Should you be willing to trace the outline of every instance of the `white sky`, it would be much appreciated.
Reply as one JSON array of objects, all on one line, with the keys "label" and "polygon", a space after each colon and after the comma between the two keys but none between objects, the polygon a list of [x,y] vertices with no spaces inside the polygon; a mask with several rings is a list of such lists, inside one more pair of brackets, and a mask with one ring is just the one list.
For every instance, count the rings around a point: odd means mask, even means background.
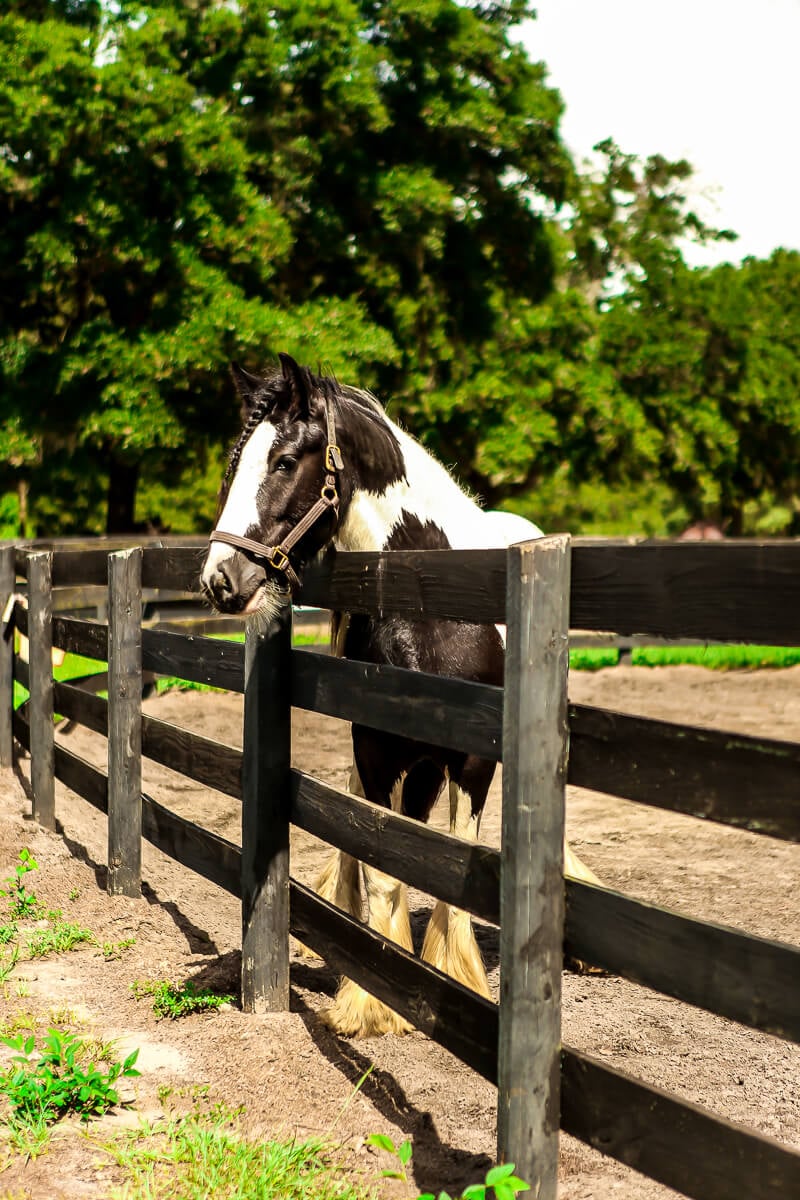
[{"label": "white sky", "polygon": [[800,250],[800,0],[670,0],[660,5],[649,0],[533,0],[539,17],[519,28],[530,57],[548,64],[550,82],[559,89],[566,106],[561,128],[564,140],[578,160],[589,155],[594,144],[611,135],[624,151],[644,156],[658,152],[669,158],[687,158],[695,168],[696,212],[712,226],[735,229],[740,239],[709,251],[687,250],[690,262],[738,261],[743,255],[768,256],[778,245]]}]

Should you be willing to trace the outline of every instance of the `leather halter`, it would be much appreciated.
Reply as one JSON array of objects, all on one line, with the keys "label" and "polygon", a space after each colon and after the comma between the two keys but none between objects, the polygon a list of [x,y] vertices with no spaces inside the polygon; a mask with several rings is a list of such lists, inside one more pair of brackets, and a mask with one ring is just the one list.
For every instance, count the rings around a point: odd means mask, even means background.
[{"label": "leather halter", "polygon": [[326,471],[325,480],[320,492],[320,497],[300,521],[289,532],[278,545],[268,546],[255,540],[216,529],[210,535],[209,542],[223,542],[241,550],[252,558],[263,561],[285,575],[291,593],[300,587],[300,580],[289,559],[289,553],[308,530],[323,516],[333,511],[338,522],[339,500],[336,473],[343,470],[344,465],[340,450],[336,442],[332,397],[325,395],[325,408],[327,439],[324,458]]}]

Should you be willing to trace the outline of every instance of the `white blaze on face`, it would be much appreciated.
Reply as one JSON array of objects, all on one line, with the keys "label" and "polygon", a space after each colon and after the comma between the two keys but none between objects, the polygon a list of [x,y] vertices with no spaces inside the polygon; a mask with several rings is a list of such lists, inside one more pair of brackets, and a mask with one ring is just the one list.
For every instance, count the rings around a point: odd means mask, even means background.
[{"label": "white blaze on face", "polygon": [[[259,516],[257,505],[258,490],[267,473],[268,456],[276,435],[275,426],[264,420],[254,431],[244,446],[224,508],[216,527],[222,532],[246,536],[249,529],[258,524]],[[209,581],[220,564],[232,555],[233,549],[224,543],[211,542],[203,572],[204,580]]]}]

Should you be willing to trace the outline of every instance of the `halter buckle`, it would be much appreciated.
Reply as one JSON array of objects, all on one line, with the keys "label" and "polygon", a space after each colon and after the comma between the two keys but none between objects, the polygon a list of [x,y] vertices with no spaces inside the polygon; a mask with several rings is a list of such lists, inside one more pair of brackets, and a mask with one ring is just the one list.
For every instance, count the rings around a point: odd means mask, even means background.
[{"label": "halter buckle", "polygon": [[266,560],[277,570],[285,572],[290,566],[289,556],[280,546],[271,548]]},{"label": "halter buckle", "polygon": [[333,443],[329,443],[326,447],[325,458],[325,467],[329,472],[340,471],[344,470],[344,462],[339,447]]}]

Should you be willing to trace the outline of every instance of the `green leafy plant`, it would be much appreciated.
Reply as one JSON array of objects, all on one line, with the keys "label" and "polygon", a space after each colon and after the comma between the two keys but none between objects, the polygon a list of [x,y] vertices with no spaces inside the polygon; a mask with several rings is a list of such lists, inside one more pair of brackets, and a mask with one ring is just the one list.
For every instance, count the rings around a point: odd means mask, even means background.
[{"label": "green leafy plant", "polygon": [[[515,1167],[513,1163],[495,1165],[487,1171],[484,1182],[468,1186],[460,1195],[460,1200],[486,1200],[492,1193],[497,1200],[512,1200],[520,1193],[530,1189],[530,1185],[514,1174]],[[395,1179],[405,1183],[409,1182],[407,1169],[412,1157],[412,1143],[407,1140],[396,1146],[392,1138],[383,1134],[372,1134],[366,1138],[366,1144],[383,1150],[397,1159],[400,1168],[389,1168],[381,1171],[381,1178]],[[452,1200],[448,1192],[440,1191],[437,1196],[433,1193],[424,1193],[418,1196],[416,1200]]]},{"label": "green leafy plant", "polygon": [[189,981],[181,987],[165,980],[159,981],[136,981],[130,986],[137,1000],[147,995],[153,996],[153,1012],[158,1019],[167,1018],[174,1019],[197,1012],[219,1009],[221,1005],[232,1002],[233,996],[215,993],[208,989],[198,989]]},{"label": "green leafy plant", "polygon": [[107,1070],[102,1070],[87,1056],[84,1042],[75,1034],[50,1028],[41,1047],[37,1052],[35,1034],[5,1037],[0,1040],[13,1051],[12,1067],[0,1077],[0,1094],[7,1096],[11,1111],[9,1123],[12,1142],[30,1153],[38,1153],[46,1144],[48,1127],[70,1113],[78,1114],[83,1121],[101,1115],[121,1102],[114,1084],[122,1077],[134,1077],[140,1074],[134,1067],[139,1051],[133,1051],[124,1061],[111,1063]]},{"label": "green leafy plant", "polygon": [[106,961],[112,961],[120,958],[125,951],[135,944],[135,937],[130,937],[117,942],[103,942],[102,949],[103,956]]},{"label": "green leafy plant", "polygon": [[38,868],[38,863],[27,848],[23,848],[19,854],[13,875],[6,877],[4,882],[9,886],[0,889],[0,895],[6,896],[9,901],[9,911],[12,919],[30,919],[38,913],[39,903],[34,893],[28,891],[24,882],[25,875]]},{"label": "green leafy plant", "polygon": [[30,958],[43,957],[49,954],[65,952],[74,949],[78,944],[95,942],[94,935],[91,931],[73,923],[65,922],[51,913],[52,924],[47,928],[37,932],[29,937],[27,943],[27,951]]}]

